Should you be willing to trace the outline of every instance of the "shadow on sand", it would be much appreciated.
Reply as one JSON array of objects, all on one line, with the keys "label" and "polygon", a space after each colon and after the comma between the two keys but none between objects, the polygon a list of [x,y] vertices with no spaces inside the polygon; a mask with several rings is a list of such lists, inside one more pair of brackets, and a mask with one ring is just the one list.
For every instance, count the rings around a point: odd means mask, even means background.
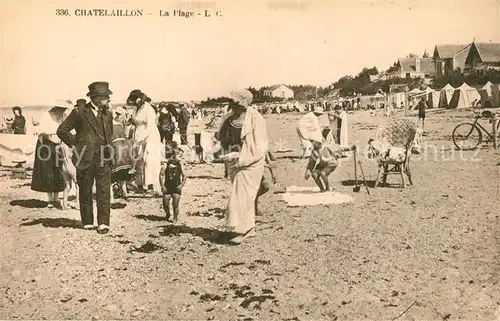
[{"label": "shadow on sand", "polygon": [[31,183],[29,182],[26,183],[18,184],[13,185],[11,188],[19,188],[31,186]]},{"label": "shadow on sand", "polygon": [[56,228],[61,228],[59,227],[66,228],[80,229],[82,228],[81,221],[72,219],[64,218],[39,218],[41,219],[36,219],[32,221],[20,224],[20,226],[28,226],[41,225],[45,227]]},{"label": "shadow on sand", "polygon": [[126,204],[124,203],[118,202],[114,202],[116,203],[112,203],[110,206],[111,209],[122,209],[126,207]]},{"label": "shadow on sand", "polygon": [[192,179],[209,179],[207,180],[214,179],[219,180],[223,178],[221,175],[221,177],[208,175],[200,175],[196,176],[187,176],[187,178]]},{"label": "shadow on sand", "polygon": [[226,210],[225,208],[215,207],[217,208],[211,208],[205,211],[201,211],[187,212],[188,217],[189,216],[208,217],[215,217],[219,219],[220,219],[224,218]]},{"label": "shadow on sand", "polygon": [[142,220],[149,221],[165,221],[166,219],[166,217],[164,216],[146,215],[134,215],[134,217]]},{"label": "shadow on sand", "polygon": [[162,226],[163,230],[159,232],[160,236],[168,237],[177,236],[184,234],[189,234],[198,237],[200,237],[204,240],[216,244],[229,244],[229,240],[238,234],[231,232],[224,232],[213,229],[206,228],[200,227],[191,227],[183,225],[168,225],[166,226]]},{"label": "shadow on sand", "polygon": [[[388,182],[390,181],[388,180],[385,185],[381,182],[378,186],[379,187],[387,188],[388,187],[398,188],[400,184],[400,181],[396,180],[392,182]],[[340,183],[344,186],[355,186],[355,181],[353,180],[345,180]],[[369,188],[374,188],[376,183],[375,180],[367,180],[367,184]],[[361,180],[358,180],[358,185],[362,187],[364,187],[364,182],[361,178]]]},{"label": "shadow on sand", "polygon": [[35,199],[26,199],[22,200],[14,200],[9,203],[12,206],[18,206],[26,208],[44,208],[48,206],[48,202]]},{"label": "shadow on sand", "polygon": [[[299,160],[301,160],[302,158],[301,156],[291,155],[275,155],[276,159],[289,159],[294,161]],[[303,159],[305,160],[307,160],[307,158]]]}]

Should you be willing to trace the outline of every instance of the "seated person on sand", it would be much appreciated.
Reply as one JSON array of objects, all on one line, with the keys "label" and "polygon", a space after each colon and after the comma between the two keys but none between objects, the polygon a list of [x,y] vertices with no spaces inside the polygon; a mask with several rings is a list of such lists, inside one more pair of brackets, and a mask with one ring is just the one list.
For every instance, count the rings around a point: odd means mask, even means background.
[{"label": "seated person on sand", "polygon": [[304,178],[308,180],[311,175],[312,177],[319,188],[321,193],[322,192],[330,191],[328,176],[336,170],[340,163],[340,159],[342,156],[342,152],[353,150],[356,147],[343,147],[333,142],[311,140],[313,146],[313,150],[309,159]]}]

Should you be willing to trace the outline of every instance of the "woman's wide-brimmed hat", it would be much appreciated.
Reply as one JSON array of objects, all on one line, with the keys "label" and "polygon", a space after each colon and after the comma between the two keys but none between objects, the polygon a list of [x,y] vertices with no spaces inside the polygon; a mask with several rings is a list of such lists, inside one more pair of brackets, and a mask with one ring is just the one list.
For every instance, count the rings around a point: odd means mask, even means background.
[{"label": "woman's wide-brimmed hat", "polygon": [[114,93],[109,89],[109,83],[107,82],[94,82],[88,86],[89,90],[87,94],[88,97],[99,96],[108,96]]},{"label": "woman's wide-brimmed hat", "polygon": [[18,110],[20,114],[22,114],[22,110],[21,107],[17,106],[16,106],[12,108],[12,111],[14,111]]},{"label": "woman's wide-brimmed hat", "polygon": [[140,98],[144,96],[144,93],[139,89],[135,89],[131,91],[126,101],[128,102],[126,103],[132,102],[134,102],[138,99],[136,98]]},{"label": "woman's wide-brimmed hat", "polygon": [[253,95],[250,91],[246,89],[244,89],[240,90],[232,91],[229,96],[233,101],[241,106],[248,107],[252,101],[253,99]]}]

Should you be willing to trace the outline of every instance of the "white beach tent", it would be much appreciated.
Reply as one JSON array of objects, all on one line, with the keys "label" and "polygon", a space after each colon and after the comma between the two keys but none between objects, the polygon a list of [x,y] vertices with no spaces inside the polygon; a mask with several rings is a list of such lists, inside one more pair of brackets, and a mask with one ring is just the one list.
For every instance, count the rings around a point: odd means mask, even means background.
[{"label": "white beach tent", "polygon": [[455,90],[455,88],[449,84],[445,85],[440,91],[439,104],[437,105],[441,108],[446,107],[448,107],[449,103],[450,102]]},{"label": "white beach tent", "polygon": [[[416,98],[424,98],[426,102],[427,108],[435,108],[439,107],[440,96],[440,92],[434,90],[429,87],[427,87],[422,93],[414,96]],[[418,109],[418,104],[413,108]]]},{"label": "white beach tent", "polygon": [[381,108],[381,104],[384,103],[385,103],[385,95],[380,94],[382,93],[377,92],[375,95],[371,96],[371,100],[374,104],[377,109]]},{"label": "white beach tent", "polygon": [[457,88],[458,91],[458,89],[465,92],[469,98],[471,102],[474,102],[476,99],[476,101],[480,99],[480,97],[479,93],[477,89],[468,85],[467,83],[463,83],[460,87]]},{"label": "white beach tent", "polygon": [[465,108],[473,106],[474,103],[481,98],[476,88],[471,87],[464,82],[461,86],[456,89],[448,105],[448,108]]},{"label": "white beach tent", "polygon": [[423,93],[424,96],[425,94],[425,98],[427,105],[428,108],[435,108],[439,107],[440,92],[438,91],[436,91],[429,87],[427,87]]},{"label": "white beach tent", "polygon": [[[420,93],[416,94],[415,94],[411,97],[414,99],[420,100],[418,99],[424,98],[426,102],[427,106],[427,108],[435,108],[439,106],[439,92],[434,90],[429,87],[427,87],[424,91],[420,91]],[[413,109],[418,109],[418,103],[414,104]]]},{"label": "white beach tent", "polygon": [[405,93],[399,92],[395,93],[392,93],[388,94],[388,104],[392,106],[394,103],[396,106],[396,108],[399,108],[403,105],[401,104],[406,102],[406,100]]},{"label": "white beach tent", "polygon": [[492,95],[492,90],[491,86],[494,85],[489,81],[481,88],[485,90],[486,90],[486,91],[489,97],[490,96]]}]

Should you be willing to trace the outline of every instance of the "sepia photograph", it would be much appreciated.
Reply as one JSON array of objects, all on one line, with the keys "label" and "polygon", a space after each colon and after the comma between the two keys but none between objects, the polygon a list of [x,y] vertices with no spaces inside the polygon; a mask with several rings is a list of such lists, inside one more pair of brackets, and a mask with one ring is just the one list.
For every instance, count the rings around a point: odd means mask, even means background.
[{"label": "sepia photograph", "polygon": [[0,320],[277,320],[288,321],[345,320],[500,321],[500,0],[248,1],[179,0],[175,1],[0,0]]}]

